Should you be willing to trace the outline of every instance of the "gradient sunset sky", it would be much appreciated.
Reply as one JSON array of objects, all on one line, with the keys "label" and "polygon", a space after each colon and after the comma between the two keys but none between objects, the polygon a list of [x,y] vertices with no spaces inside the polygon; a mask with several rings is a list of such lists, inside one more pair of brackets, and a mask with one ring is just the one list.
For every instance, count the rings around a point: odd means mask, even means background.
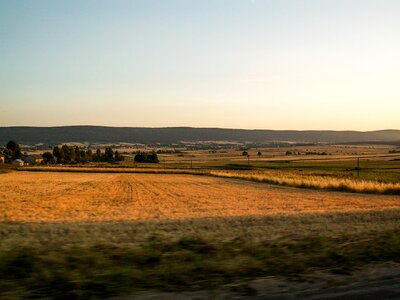
[{"label": "gradient sunset sky", "polygon": [[72,125],[144,126],[149,127],[172,126],[219,127],[225,128],[369,130],[393,128],[400,129],[400,0],[339,0],[331,1],[309,0],[227,0],[169,1],[165,0],[107,1],[74,0],[8,1],[0,0],[0,126],[28,125],[37,126]]}]

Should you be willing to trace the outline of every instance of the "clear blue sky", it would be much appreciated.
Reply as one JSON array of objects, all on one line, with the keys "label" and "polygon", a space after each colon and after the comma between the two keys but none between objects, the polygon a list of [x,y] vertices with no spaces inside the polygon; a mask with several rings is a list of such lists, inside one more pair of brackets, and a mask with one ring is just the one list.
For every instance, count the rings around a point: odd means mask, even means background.
[{"label": "clear blue sky", "polygon": [[284,129],[346,129],[367,130],[391,128],[400,128],[400,0],[337,0],[333,1],[309,0],[218,0],[178,1],[168,0],[114,1],[0,0],[0,126],[25,125],[43,126],[84,124],[118,126],[179,126]]}]

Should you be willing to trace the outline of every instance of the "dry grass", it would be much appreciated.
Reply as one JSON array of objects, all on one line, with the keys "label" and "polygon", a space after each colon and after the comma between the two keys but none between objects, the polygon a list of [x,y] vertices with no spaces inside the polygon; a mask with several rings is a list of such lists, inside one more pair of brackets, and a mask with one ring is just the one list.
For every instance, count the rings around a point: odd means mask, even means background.
[{"label": "dry grass", "polygon": [[[217,217],[229,217],[291,215],[302,213],[377,211],[400,208],[399,197],[339,193],[281,187],[236,180],[204,176],[149,174],[98,174],[76,173],[43,173],[15,172],[8,174],[3,174],[1,178],[0,203],[0,222],[60,222],[150,220],[172,220]],[[230,176],[230,173],[219,173],[218,176]]]},{"label": "dry grass", "polygon": [[121,221],[85,222],[0,222],[0,250],[10,250],[23,247],[46,248],[50,249],[75,245],[107,244],[116,245],[121,247],[140,244],[152,237],[157,237],[163,241],[172,242],[187,237],[193,237],[207,240],[216,243],[224,243],[239,239],[253,243],[268,242],[277,244],[295,240],[300,240],[312,236],[325,236],[331,238],[350,236],[352,240],[357,241],[364,240],[388,231],[398,232],[400,228],[399,220],[400,216],[400,208],[391,210],[373,211],[312,213],[286,215],[203,218],[176,220]]},{"label": "dry grass", "polygon": [[210,174],[214,176],[249,180],[259,182],[263,182],[271,184],[303,188],[324,189],[339,191],[362,193],[387,194],[400,195],[400,183],[386,183],[375,181],[356,180],[345,178],[338,178],[331,176],[300,175],[295,173],[265,172],[245,172],[223,171],[211,171]]}]

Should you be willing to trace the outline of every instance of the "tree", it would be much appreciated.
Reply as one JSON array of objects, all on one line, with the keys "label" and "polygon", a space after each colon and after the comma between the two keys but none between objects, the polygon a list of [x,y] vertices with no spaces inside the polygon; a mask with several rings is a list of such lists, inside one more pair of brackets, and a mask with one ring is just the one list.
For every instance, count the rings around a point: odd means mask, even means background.
[{"label": "tree", "polygon": [[113,162],[114,160],[114,153],[112,149],[113,148],[107,147],[105,150],[105,160],[108,162]]},{"label": "tree", "polygon": [[147,154],[146,154],[143,152],[139,152],[135,155],[134,160],[136,162],[145,162],[147,159]]},{"label": "tree", "polygon": [[79,153],[80,160],[79,161],[83,163],[87,162],[88,159],[87,154],[84,150],[80,150]]},{"label": "tree", "polygon": [[259,150],[257,154],[259,156],[259,158],[262,154]]},{"label": "tree", "polygon": [[64,157],[62,151],[61,153],[61,149],[57,146],[56,145],[53,149],[53,155],[56,159],[57,161],[57,163],[61,163]]},{"label": "tree", "polygon": [[59,163],[63,163],[65,159],[65,153],[63,148],[61,148],[60,151],[60,159]]},{"label": "tree", "polygon": [[148,155],[148,158],[149,162],[155,163],[159,163],[159,160],[156,152],[154,150],[152,153]]},{"label": "tree", "polygon": [[96,153],[93,157],[93,161],[96,161],[97,162],[101,160],[101,151],[102,150],[98,149],[97,148]]},{"label": "tree", "polygon": [[97,161],[108,162],[121,161],[125,159],[118,151],[114,152],[112,148],[108,146],[105,150],[105,153],[102,153],[100,149],[97,149],[95,155],[91,149],[89,149],[86,151],[82,149],[77,146],[72,146],[64,145],[60,148],[57,146],[54,147],[52,152],[46,153],[46,157],[50,158],[50,154],[51,154],[56,158],[58,163],[85,163],[89,161]]},{"label": "tree", "polygon": [[242,156],[248,156],[248,152],[247,151],[243,151],[242,154]]},{"label": "tree", "polygon": [[81,153],[79,148],[77,147],[79,146],[75,146],[73,153],[74,151],[74,159],[76,162],[80,162],[81,160],[81,155],[80,155]]},{"label": "tree", "polygon": [[134,160],[135,162],[148,163],[159,163],[158,157],[156,153],[157,152],[153,152],[149,154],[143,152],[139,152],[135,155]]},{"label": "tree", "polygon": [[61,148],[61,152],[63,157],[63,161],[67,162],[67,163],[72,161],[71,149],[67,146],[69,145],[63,145]]},{"label": "tree", "polygon": [[13,160],[16,159],[20,159],[22,156],[21,148],[20,148],[19,144],[12,140],[7,143],[6,148],[5,155],[9,156],[9,159]]},{"label": "tree", "polygon": [[42,154],[42,158],[44,159],[44,163],[53,163],[54,161],[54,155],[50,152],[46,152]]},{"label": "tree", "polygon": [[120,151],[115,151],[114,158],[115,156],[115,161],[123,161],[124,159],[124,157],[118,152]]},{"label": "tree", "polygon": [[4,152],[2,153],[5,157],[5,162],[10,163],[12,160],[12,155],[13,155],[12,151],[6,148],[2,151]]},{"label": "tree", "polygon": [[93,153],[91,149],[88,149],[86,152],[86,156],[88,160],[91,160],[93,156]]}]

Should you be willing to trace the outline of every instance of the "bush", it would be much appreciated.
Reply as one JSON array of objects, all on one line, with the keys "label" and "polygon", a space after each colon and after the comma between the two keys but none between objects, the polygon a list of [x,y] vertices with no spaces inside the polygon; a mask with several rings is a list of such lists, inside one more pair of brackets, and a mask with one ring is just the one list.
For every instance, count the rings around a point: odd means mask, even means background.
[{"label": "bush", "polygon": [[135,155],[134,160],[135,162],[144,163],[159,163],[158,157],[156,152],[153,152],[148,154],[144,152],[139,152]]}]

